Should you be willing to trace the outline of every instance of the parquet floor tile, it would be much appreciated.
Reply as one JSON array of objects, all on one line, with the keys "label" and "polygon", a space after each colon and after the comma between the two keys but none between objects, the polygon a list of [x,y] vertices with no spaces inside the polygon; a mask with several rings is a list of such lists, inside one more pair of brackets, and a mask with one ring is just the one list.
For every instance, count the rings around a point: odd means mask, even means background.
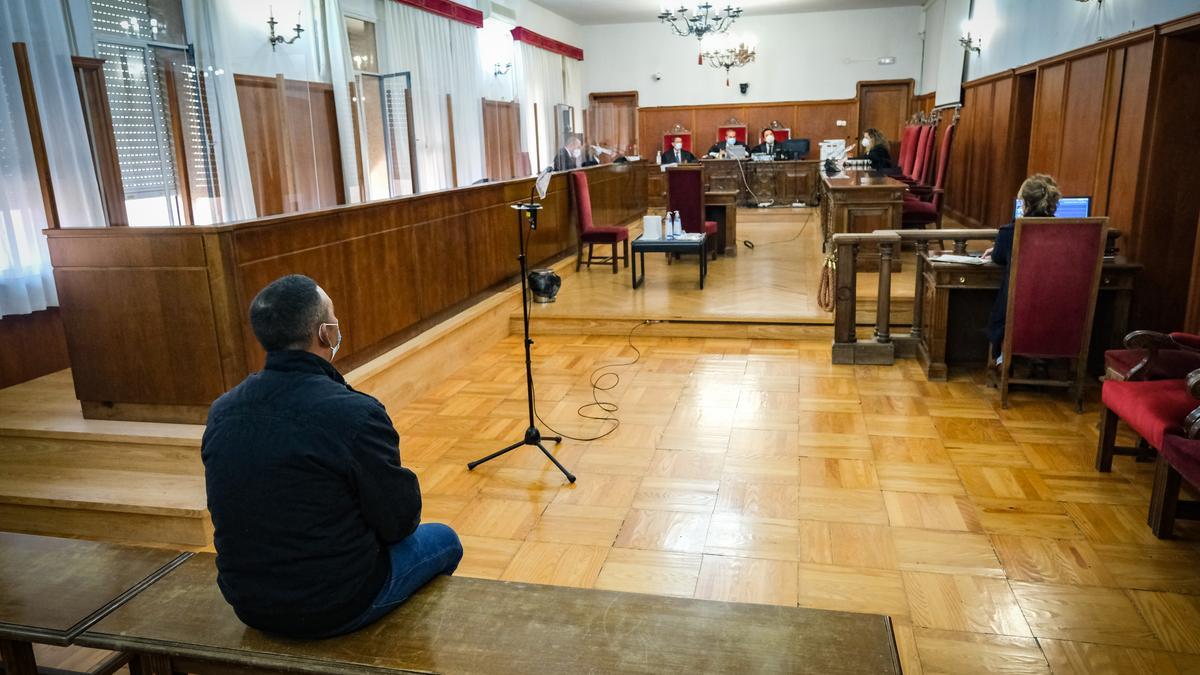
[{"label": "parquet floor tile", "polygon": [[[634,335],[642,361],[616,369],[623,382],[601,397],[619,402],[621,427],[595,442],[566,441],[552,449],[579,477],[571,486],[538,452],[521,450],[469,473],[463,465],[521,433],[523,411],[520,339],[506,338],[404,410],[391,410],[401,429],[402,462],[418,472],[426,502],[425,519],[455,526],[464,540],[463,575],[677,596],[888,614],[894,622],[901,659],[908,673],[1081,673],[1200,672],[1200,529],[1184,524],[1173,541],[1157,540],[1145,524],[1153,468],[1119,457],[1110,475],[1092,469],[1098,412],[1093,401],[1082,416],[1057,392],[1021,391],[1007,411],[976,373],[955,374],[951,382],[926,382],[912,361],[890,366],[834,366],[827,340],[697,339]],[[542,419],[574,436],[594,436],[612,425],[575,416],[578,406],[591,400],[589,376],[598,367],[633,360],[624,335],[552,335],[539,337],[533,351]],[[599,272],[569,276],[573,291],[619,291]],[[683,293],[662,273],[651,283]]]}]

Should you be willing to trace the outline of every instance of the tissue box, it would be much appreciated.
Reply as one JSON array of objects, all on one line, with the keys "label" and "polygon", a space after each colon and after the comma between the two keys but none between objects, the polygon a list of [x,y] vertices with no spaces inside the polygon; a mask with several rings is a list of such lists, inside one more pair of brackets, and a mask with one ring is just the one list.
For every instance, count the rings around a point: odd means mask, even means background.
[{"label": "tissue box", "polygon": [[643,238],[649,240],[657,240],[663,238],[662,225],[662,216],[647,215],[643,217]]}]

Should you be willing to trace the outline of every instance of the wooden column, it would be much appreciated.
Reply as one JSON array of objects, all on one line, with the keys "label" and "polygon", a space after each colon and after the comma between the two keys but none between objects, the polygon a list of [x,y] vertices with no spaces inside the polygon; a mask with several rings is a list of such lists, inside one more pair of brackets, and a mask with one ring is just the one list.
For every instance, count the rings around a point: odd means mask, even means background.
[{"label": "wooden column", "polygon": [[456,147],[454,131],[454,121],[451,94],[446,94],[446,105],[448,124],[448,140],[450,156],[451,182],[452,187],[458,188],[458,183],[456,161]]},{"label": "wooden column", "polygon": [[413,101],[411,88],[405,88],[404,93],[406,122],[410,163],[410,168],[414,194],[420,192],[417,153],[413,107]]},{"label": "wooden column", "polygon": [[880,262],[877,303],[877,311],[875,335],[878,342],[885,343],[890,342],[890,293],[893,251],[894,244],[890,242],[880,242],[879,247]]},{"label": "wooden column", "polygon": [[54,229],[61,227],[48,160],[43,129],[41,123],[39,109],[29,63],[27,45],[22,42],[14,42],[12,46],[30,137],[34,162],[38,177],[45,215],[48,227]]},{"label": "wooden column", "polygon": [[835,333],[833,349],[833,363],[853,363],[853,347],[856,340],[856,281],[858,244],[856,240],[835,240],[836,266],[834,297],[835,306],[834,315],[834,323]]},{"label": "wooden column", "polygon": [[916,256],[915,271],[916,275],[913,306],[913,316],[910,337],[919,340],[922,333],[922,326],[923,305],[925,290],[924,267],[923,256],[929,252],[929,241],[922,239],[916,242]]}]

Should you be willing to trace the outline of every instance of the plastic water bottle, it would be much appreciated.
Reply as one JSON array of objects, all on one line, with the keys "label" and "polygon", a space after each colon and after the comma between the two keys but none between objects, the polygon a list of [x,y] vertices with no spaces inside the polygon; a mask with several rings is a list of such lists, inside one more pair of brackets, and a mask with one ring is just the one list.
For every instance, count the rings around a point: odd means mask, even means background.
[{"label": "plastic water bottle", "polygon": [[674,228],[675,218],[674,213],[668,211],[663,223],[664,227],[663,226],[662,239],[674,239]]},{"label": "plastic water bottle", "polygon": [[674,213],[674,226],[673,233],[675,237],[681,237],[683,234],[682,221],[680,213],[677,209]]},{"label": "plastic water bottle", "polygon": [[661,165],[662,163],[662,152],[660,149],[657,153],[656,158],[656,162],[654,163]]}]

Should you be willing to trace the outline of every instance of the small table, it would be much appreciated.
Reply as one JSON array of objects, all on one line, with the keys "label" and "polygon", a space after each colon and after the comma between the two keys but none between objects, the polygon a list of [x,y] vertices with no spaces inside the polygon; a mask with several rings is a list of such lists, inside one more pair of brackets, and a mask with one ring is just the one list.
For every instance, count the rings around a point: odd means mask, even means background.
[{"label": "small table", "polygon": [[[697,253],[699,258],[699,286],[703,290],[707,269],[707,261],[706,248],[707,235],[701,233],[699,238],[685,239],[645,239],[639,235],[631,244],[631,266],[633,289],[640,287],[644,281],[645,273],[645,253],[663,252],[670,254],[676,254]],[[642,276],[638,276],[638,262],[639,254],[642,268]]]}]

